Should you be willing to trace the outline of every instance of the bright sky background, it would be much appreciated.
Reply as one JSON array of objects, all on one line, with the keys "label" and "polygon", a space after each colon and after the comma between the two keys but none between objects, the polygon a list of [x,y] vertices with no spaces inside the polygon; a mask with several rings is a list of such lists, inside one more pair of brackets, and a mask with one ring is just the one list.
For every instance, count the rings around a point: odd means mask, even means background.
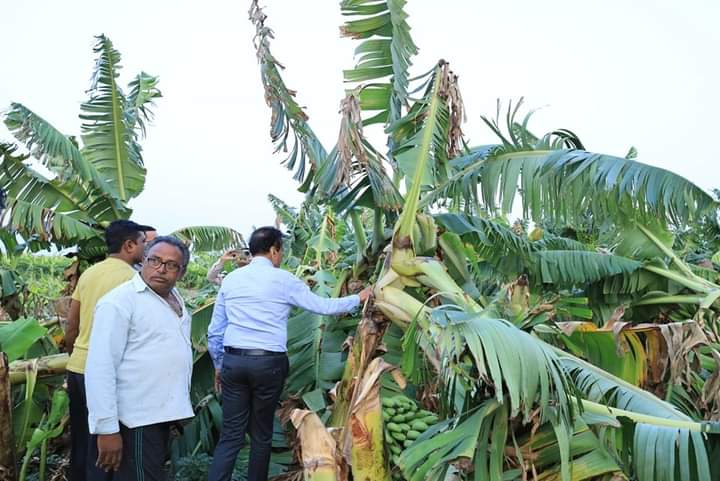
[{"label": "bright sky background", "polygon": [[[459,77],[469,121],[463,128],[473,145],[494,140],[479,116],[494,114],[496,100],[525,97],[528,108],[542,107],[530,127],[539,134],[558,127],[574,130],[590,150],[623,156],[633,144],[641,161],[676,171],[705,188],[720,187],[720,171],[715,141],[719,125],[715,117],[720,110],[720,67],[718,62],[720,1],[607,0],[603,1],[538,0],[408,0],[413,39],[421,49],[411,73],[425,73],[439,57],[448,60]],[[0,110],[14,100],[25,104],[67,134],[79,134],[78,112],[93,69],[93,35],[106,33],[123,56],[123,86],[141,69],[158,76],[164,97],[158,102],[155,121],[143,146],[148,173],[145,191],[133,203],[135,220],[155,225],[164,232],[186,225],[225,224],[248,234],[253,227],[273,223],[274,216],[266,198],[270,192],[297,206],[302,199],[289,172],[279,165],[282,157],[273,155],[269,134],[269,120],[252,43],[253,29],[246,16],[250,1],[168,1],[127,0],[120,2],[31,0],[3,1],[0,7],[0,44],[3,48],[0,70]],[[342,69],[352,67],[355,42],[337,36],[342,21],[336,0],[265,0],[268,25],[275,30],[274,55],[286,66],[285,81],[307,108],[312,127],[330,151],[339,127],[338,106],[343,94]],[[0,125],[0,139],[11,140],[10,134]]]}]

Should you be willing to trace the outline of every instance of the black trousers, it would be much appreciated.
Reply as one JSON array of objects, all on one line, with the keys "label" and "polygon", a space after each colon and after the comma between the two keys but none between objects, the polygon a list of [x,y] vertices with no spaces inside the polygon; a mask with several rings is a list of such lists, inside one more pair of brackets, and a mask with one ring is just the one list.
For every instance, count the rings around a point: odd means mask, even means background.
[{"label": "black trousers", "polygon": [[94,465],[98,455],[96,443],[91,442],[88,425],[88,415],[86,394],[84,380],[84,375],[68,371],[67,375],[70,421],[71,445],[70,464],[68,473],[69,481],[102,481],[108,478],[105,473]]},{"label": "black trousers", "polygon": [[[165,464],[169,454],[169,443],[170,423],[160,423],[133,428],[128,428],[120,423],[120,432],[123,444],[122,460],[118,471],[105,473],[98,468],[95,468],[102,473],[102,481],[167,481],[168,475]],[[91,443],[97,446],[97,435],[91,435]],[[91,481],[101,481],[97,478]]]},{"label": "black trousers", "polygon": [[249,432],[251,440],[247,481],[266,481],[270,458],[274,415],[289,369],[288,357],[283,353],[267,356],[250,356],[225,353],[221,375],[222,391],[223,426],[221,436],[215,451],[208,478],[209,481],[230,481],[238,452],[244,445],[246,432]]},{"label": "black trousers", "polygon": [[106,472],[96,466],[98,457],[97,436],[89,435],[87,401],[84,380],[84,375],[68,371],[67,381],[70,406],[71,457],[69,471],[69,481],[164,481],[167,477],[165,462],[168,456],[169,430],[170,423],[163,423],[129,429],[121,423],[120,430],[123,441],[123,454],[119,472]]}]

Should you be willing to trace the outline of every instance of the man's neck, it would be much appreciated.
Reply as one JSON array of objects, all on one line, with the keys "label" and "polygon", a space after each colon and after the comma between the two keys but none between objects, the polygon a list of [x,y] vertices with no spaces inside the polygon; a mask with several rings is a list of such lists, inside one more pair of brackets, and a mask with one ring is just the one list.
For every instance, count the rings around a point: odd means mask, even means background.
[{"label": "man's neck", "polygon": [[275,267],[272,260],[270,256],[270,254],[265,255],[263,254],[259,254],[253,257],[265,258],[273,267]]},{"label": "man's neck", "polygon": [[109,258],[113,258],[124,262],[131,266],[135,264],[135,262],[131,259],[127,257],[120,253],[115,253],[107,255]]},{"label": "man's neck", "polygon": [[143,281],[150,289],[161,297],[165,299],[167,299],[171,297],[171,295],[172,289],[168,291],[162,291],[154,289],[144,278],[142,274],[140,272],[140,276]]}]

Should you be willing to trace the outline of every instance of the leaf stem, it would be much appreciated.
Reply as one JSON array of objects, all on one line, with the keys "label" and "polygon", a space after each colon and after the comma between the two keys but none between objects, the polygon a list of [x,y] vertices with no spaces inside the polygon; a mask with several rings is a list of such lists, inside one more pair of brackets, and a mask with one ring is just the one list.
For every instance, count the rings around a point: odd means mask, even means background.
[{"label": "leaf stem", "polygon": [[586,411],[597,414],[608,415],[615,417],[626,417],[637,423],[688,430],[692,432],[713,433],[720,433],[720,423],[705,421],[701,422],[678,420],[669,419],[642,414],[622,409],[607,406],[583,399],[582,402],[583,407]]}]

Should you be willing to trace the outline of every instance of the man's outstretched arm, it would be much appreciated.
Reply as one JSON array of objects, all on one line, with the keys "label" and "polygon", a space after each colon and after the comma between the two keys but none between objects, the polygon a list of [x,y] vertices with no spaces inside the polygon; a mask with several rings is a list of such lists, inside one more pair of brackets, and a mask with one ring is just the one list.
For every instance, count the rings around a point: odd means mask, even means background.
[{"label": "man's outstretched arm", "polygon": [[371,295],[371,288],[366,288],[358,294],[337,298],[324,298],[313,293],[307,285],[300,279],[294,276],[290,276],[286,285],[287,289],[288,301],[291,305],[302,308],[311,312],[324,315],[331,315],[340,314],[353,311]]}]

